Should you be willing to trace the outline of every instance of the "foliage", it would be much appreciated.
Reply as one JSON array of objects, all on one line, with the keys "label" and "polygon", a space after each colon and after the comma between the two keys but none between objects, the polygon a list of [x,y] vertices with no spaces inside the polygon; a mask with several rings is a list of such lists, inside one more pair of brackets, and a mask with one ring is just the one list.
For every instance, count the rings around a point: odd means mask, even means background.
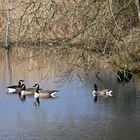
[{"label": "foliage", "polygon": [[[128,65],[133,62],[138,62],[140,61],[138,48],[139,44],[136,38],[140,38],[137,35],[135,39],[133,36],[131,36],[135,28],[138,28],[138,32],[140,32],[138,25],[139,25],[139,4],[137,0],[113,0],[115,1],[109,0],[71,0],[67,1],[63,0],[26,0],[24,1],[20,0],[18,1],[14,0],[7,4],[4,1],[1,5],[1,15],[0,24],[2,28],[0,30],[2,34],[0,40],[2,42],[4,41],[6,18],[5,11],[10,9],[11,15],[11,20],[10,41],[16,44],[30,44],[26,46],[35,46],[42,47],[47,46],[48,48],[52,46],[59,50],[66,48],[70,49],[71,47],[75,47],[81,49],[80,54],[85,55],[82,51],[97,53],[100,55],[105,55],[110,57],[112,62],[118,66],[118,61],[123,65]],[[135,47],[134,52],[133,49],[128,44]]]}]

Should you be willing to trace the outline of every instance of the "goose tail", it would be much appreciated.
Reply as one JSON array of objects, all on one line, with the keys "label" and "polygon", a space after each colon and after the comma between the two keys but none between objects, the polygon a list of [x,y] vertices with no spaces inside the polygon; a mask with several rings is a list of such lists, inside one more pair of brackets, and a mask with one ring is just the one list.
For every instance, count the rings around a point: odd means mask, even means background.
[{"label": "goose tail", "polygon": [[56,97],[55,93],[56,95],[56,92],[54,92],[49,95],[53,98],[55,98]]},{"label": "goose tail", "polygon": [[113,90],[109,90],[107,93],[107,95],[112,97],[114,95],[111,94]]},{"label": "goose tail", "polygon": [[16,92],[16,89],[10,88],[8,88],[8,93],[12,93]]}]

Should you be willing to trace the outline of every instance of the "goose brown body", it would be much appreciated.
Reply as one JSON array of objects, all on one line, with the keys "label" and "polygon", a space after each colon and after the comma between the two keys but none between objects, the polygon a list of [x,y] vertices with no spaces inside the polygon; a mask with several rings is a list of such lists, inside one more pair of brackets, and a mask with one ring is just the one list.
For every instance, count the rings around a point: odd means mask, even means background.
[{"label": "goose brown body", "polygon": [[110,93],[112,93],[112,90],[107,89],[99,90],[98,89],[96,84],[94,84],[94,89],[92,93],[92,94],[94,97],[94,101],[96,102],[98,98],[98,96],[106,97],[110,97],[114,96]]},{"label": "goose brown body", "polygon": [[55,96],[56,92],[60,91],[58,90],[39,90],[39,84],[35,84],[34,87],[36,87],[36,90],[34,94],[34,98],[35,98],[38,105],[40,104],[39,98],[53,98],[57,96]]}]

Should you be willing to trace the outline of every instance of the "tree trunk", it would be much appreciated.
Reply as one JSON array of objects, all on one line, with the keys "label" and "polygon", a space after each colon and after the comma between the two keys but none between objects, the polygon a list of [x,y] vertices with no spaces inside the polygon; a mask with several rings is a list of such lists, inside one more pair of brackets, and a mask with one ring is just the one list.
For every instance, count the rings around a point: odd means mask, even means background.
[{"label": "tree trunk", "polygon": [[10,11],[9,8],[6,12],[7,23],[6,26],[6,30],[5,43],[5,47],[8,48],[10,47],[10,27],[11,23],[10,16]]}]

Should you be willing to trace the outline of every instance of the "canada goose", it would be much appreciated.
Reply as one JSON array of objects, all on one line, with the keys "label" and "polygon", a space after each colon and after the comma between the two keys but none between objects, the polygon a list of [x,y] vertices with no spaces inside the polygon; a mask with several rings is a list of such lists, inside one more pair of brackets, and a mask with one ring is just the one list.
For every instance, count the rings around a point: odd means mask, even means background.
[{"label": "canada goose", "polygon": [[112,90],[107,89],[99,90],[98,89],[96,84],[94,84],[94,89],[92,93],[92,94],[94,97],[94,101],[96,102],[98,98],[98,96],[106,97],[110,97],[114,96],[110,93],[112,93]]},{"label": "canada goose", "polygon": [[40,104],[39,98],[55,98],[56,96],[55,97],[56,92],[60,91],[58,90],[39,90],[39,84],[34,84],[36,85],[32,86],[36,88],[35,94],[34,92],[34,97],[36,100],[38,107]]},{"label": "canada goose", "polygon": [[[31,88],[26,88],[25,84],[22,84],[21,92],[19,92],[19,96],[22,101],[22,99],[25,100],[26,98],[26,96],[31,96],[35,94],[33,93],[37,90],[36,89],[35,87]],[[43,89],[38,89],[41,90]]]},{"label": "canada goose", "polygon": [[8,93],[12,93],[19,92],[21,91],[22,83],[23,82],[25,81],[23,80],[19,80],[18,85],[9,86],[7,87],[8,89]]}]

